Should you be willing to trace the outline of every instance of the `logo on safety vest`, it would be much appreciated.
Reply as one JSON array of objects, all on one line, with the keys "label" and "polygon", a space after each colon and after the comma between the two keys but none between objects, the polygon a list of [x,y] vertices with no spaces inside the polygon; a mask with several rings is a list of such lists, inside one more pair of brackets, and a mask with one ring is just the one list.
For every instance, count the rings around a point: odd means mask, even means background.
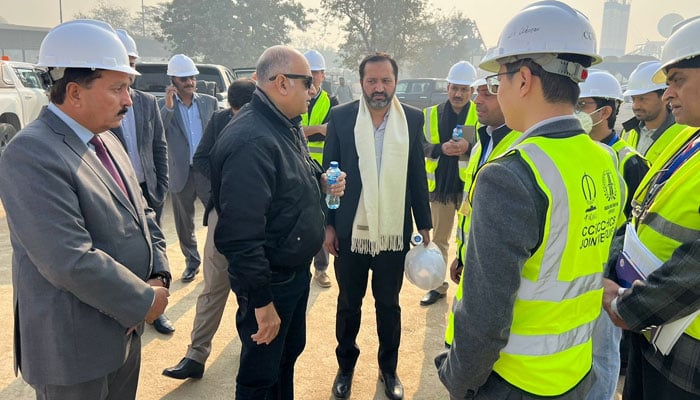
[{"label": "logo on safety vest", "polygon": [[585,200],[589,206],[586,212],[593,212],[596,208],[594,204],[597,196],[597,192],[595,183],[593,178],[589,175],[584,173],[581,182],[581,186],[583,195]]},{"label": "logo on safety vest", "polygon": [[616,184],[614,179],[613,174],[610,170],[603,171],[603,190],[607,201],[613,201],[617,199]]}]

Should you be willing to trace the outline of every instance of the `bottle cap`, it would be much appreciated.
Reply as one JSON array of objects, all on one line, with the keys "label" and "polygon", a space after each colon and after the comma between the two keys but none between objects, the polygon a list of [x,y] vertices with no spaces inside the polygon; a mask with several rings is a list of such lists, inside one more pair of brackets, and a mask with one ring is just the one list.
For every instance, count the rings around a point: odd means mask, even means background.
[{"label": "bottle cap", "polygon": [[419,233],[413,233],[411,237],[411,244],[413,244],[415,246],[419,245],[423,243],[423,238],[421,234]]}]

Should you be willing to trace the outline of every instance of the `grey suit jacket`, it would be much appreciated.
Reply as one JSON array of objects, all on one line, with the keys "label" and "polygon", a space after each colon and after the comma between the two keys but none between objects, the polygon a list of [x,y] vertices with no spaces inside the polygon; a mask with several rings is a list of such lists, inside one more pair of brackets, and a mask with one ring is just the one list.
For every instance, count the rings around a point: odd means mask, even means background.
[{"label": "grey suit jacket", "polygon": [[105,376],[123,365],[130,341],[126,334],[127,328],[137,326],[137,335],[142,332],[144,318],[153,303],[154,291],[145,281],[155,272],[168,270],[164,238],[155,221],[155,214],[147,206],[126,153],[116,137],[107,131],[100,135],[122,176],[131,198],[123,193],[96,156],[64,122],[48,109],[44,109],[38,118],[24,129],[9,143],[0,160],[0,194],[6,211],[13,251],[13,304],[15,319],[15,373],[20,368],[24,379],[31,384],[71,385]]},{"label": "grey suit jacket", "polygon": [[[165,108],[165,99],[160,99],[159,103],[161,114],[165,128],[168,150],[169,174],[169,183],[170,191],[174,193],[178,193],[183,190],[189,176],[190,156],[189,133],[185,126],[184,120],[177,105],[171,110]],[[208,95],[195,93],[195,98],[197,102],[199,112],[202,123],[202,134],[206,126],[214,111],[216,111],[218,106],[216,98]]]},{"label": "grey suit jacket", "polygon": [[[132,108],[134,112],[138,153],[143,168],[148,194],[156,207],[163,206],[168,188],[168,158],[165,132],[156,97],[150,94],[132,89],[130,91],[133,104]],[[111,130],[117,135],[124,145],[127,145],[121,127]]]}]

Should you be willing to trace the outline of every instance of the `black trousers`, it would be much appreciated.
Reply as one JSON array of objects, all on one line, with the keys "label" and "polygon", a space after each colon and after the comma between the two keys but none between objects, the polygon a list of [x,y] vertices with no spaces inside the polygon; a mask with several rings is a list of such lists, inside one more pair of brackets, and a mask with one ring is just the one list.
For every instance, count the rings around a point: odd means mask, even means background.
[{"label": "black trousers", "polygon": [[274,299],[273,303],[281,321],[281,326],[277,337],[268,345],[257,345],[250,337],[258,331],[255,309],[249,305],[246,293],[236,294],[239,307],[236,316],[236,324],[242,346],[241,350],[239,371],[236,380],[236,400],[292,400],[294,396],[293,382],[295,362],[304,349],[306,341],[306,312],[310,281],[310,262],[298,267],[293,271],[272,274],[271,285]]},{"label": "black trousers", "polygon": [[334,268],[339,288],[339,292],[336,317],[336,338],[338,342],[336,354],[340,369],[348,371],[354,369],[360,350],[356,342],[356,338],[360,329],[362,301],[367,289],[369,271],[372,270],[371,286],[375,304],[377,332],[379,342],[378,362],[381,372],[396,373],[401,332],[401,311],[399,303],[399,294],[403,281],[405,251],[397,252],[382,252],[375,256],[358,254],[350,251],[350,240],[339,240],[339,256],[335,258]]},{"label": "black trousers", "polygon": [[671,382],[652,366],[645,358],[641,349],[651,346],[644,336],[637,333],[629,332],[628,336],[629,340],[629,353],[628,364],[625,379],[625,385],[623,391],[623,400],[678,400],[693,399],[697,400],[698,396],[682,389]]}]

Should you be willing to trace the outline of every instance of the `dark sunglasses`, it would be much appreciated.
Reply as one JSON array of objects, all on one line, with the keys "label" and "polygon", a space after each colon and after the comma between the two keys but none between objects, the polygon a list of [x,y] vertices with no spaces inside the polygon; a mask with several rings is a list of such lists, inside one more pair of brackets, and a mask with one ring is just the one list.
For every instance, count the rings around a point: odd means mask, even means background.
[{"label": "dark sunglasses", "polygon": [[288,78],[289,79],[293,79],[304,80],[304,85],[307,90],[311,88],[313,82],[313,78],[312,76],[296,74],[291,74],[283,73],[281,74],[275,75],[269,78],[270,81],[274,81],[277,77],[278,75],[282,75]]}]

